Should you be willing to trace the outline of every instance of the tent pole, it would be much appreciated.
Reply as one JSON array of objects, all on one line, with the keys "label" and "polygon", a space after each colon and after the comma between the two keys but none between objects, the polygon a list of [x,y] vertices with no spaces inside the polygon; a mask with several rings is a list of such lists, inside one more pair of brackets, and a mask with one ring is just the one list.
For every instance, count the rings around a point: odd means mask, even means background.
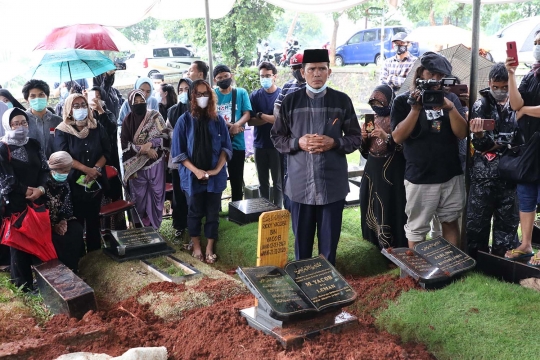
[{"label": "tent pole", "polygon": [[[469,95],[469,107],[467,129],[467,140],[466,163],[467,165],[470,159],[471,133],[470,134],[469,123],[473,114],[470,110],[477,98],[478,75],[477,71],[478,67],[479,45],[480,19],[481,0],[473,0],[472,24],[472,45],[471,49],[472,53],[470,72]],[[466,201],[462,215],[461,240],[460,248],[468,253],[468,247],[466,233],[467,203]],[[469,199],[469,191],[470,187],[469,172],[468,165],[465,169],[466,199]]]},{"label": "tent pole", "polygon": [[212,49],[212,45],[211,30],[210,26],[209,5],[209,0],[205,0],[205,17],[206,31],[207,41],[208,55],[209,77],[209,82],[210,86],[213,86],[213,79],[211,74],[213,73]]}]

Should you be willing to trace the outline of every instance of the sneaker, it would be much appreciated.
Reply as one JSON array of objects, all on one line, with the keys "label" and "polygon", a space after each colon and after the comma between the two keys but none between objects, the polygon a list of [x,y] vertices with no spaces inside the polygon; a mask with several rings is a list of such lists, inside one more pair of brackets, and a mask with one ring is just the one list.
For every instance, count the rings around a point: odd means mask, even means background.
[{"label": "sneaker", "polygon": [[184,235],[186,229],[181,229],[183,230],[176,230],[175,233],[175,237],[178,238],[182,238]]}]

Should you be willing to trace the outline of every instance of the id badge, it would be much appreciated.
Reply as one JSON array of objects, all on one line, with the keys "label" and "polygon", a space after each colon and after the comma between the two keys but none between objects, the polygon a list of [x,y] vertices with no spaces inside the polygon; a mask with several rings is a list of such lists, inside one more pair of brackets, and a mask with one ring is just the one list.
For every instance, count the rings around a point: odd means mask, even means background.
[{"label": "id badge", "polygon": [[488,161],[489,162],[493,161],[496,157],[496,153],[492,152],[488,152],[484,155]]},{"label": "id badge", "polygon": [[441,132],[441,128],[442,120],[432,120],[431,123],[431,127],[430,131],[433,133],[439,133]]}]

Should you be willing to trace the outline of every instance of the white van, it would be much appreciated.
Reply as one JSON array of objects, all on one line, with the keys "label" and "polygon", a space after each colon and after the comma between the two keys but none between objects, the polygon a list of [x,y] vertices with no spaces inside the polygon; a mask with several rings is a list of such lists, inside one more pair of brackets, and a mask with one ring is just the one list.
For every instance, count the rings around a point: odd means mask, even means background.
[{"label": "white van", "polygon": [[149,77],[156,73],[168,74],[175,73],[180,73],[188,69],[193,61],[201,59],[195,55],[191,46],[183,46],[167,45],[160,47],[156,47],[137,53],[133,58],[126,60],[126,71],[137,74],[139,76]]}]

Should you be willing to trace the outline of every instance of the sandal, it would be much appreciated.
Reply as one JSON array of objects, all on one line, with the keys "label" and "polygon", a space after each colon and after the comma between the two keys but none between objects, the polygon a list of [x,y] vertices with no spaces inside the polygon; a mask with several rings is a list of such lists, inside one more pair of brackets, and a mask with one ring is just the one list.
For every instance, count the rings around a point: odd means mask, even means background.
[{"label": "sandal", "polygon": [[184,244],[182,245],[184,249],[188,251],[192,251],[193,249],[193,243],[190,239],[190,242],[188,244]]},{"label": "sandal", "polygon": [[[527,263],[528,266],[531,266],[536,268],[540,268],[540,262],[540,256],[537,254],[535,254]],[[530,263],[533,262],[531,261],[539,262],[539,263],[535,264]]]},{"label": "sandal", "polygon": [[217,255],[215,254],[208,254],[206,257],[206,263],[211,264],[215,263],[217,260]]},{"label": "sandal", "polygon": [[192,254],[192,257],[202,262],[204,262],[204,258],[202,253],[197,254],[196,255],[194,251]]},{"label": "sandal", "polygon": [[510,254],[512,255],[516,255],[518,256],[510,256],[510,257],[505,255],[505,258],[511,260],[519,260],[528,258],[533,256],[535,252],[527,253],[526,252],[519,250],[514,249],[510,251]]}]

